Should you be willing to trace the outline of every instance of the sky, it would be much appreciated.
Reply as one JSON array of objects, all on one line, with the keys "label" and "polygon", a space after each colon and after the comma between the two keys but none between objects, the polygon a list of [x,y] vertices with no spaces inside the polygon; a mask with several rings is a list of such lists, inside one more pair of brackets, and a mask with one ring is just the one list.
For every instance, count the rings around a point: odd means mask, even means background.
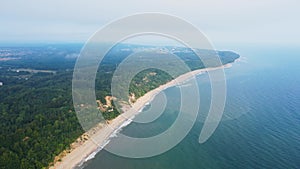
[{"label": "sky", "polygon": [[296,0],[208,0],[204,1],[198,0],[188,0],[184,1],[172,0],[153,0],[149,1],[137,0],[68,0],[10,0],[10,1],[0,1],[0,43],[9,43],[20,42],[24,43],[41,42],[84,42],[102,27],[117,19],[133,14],[147,12],[159,12],[172,15],[177,16],[193,24],[207,36],[211,42],[218,44],[235,44],[242,43],[265,44],[300,45],[300,24],[299,20],[300,12],[300,1]]}]

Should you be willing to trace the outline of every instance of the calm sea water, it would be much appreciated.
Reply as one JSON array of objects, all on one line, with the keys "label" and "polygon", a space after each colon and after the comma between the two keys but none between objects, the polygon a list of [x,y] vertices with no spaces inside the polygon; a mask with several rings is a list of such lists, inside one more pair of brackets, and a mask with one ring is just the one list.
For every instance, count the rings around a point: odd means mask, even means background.
[{"label": "calm sea water", "polygon": [[[226,69],[227,85],[227,98],[225,112],[222,120],[218,128],[209,140],[203,144],[198,144],[198,138],[209,106],[210,94],[210,87],[207,75],[202,75],[197,78],[201,95],[201,101],[199,113],[197,121],[192,129],[182,142],[172,149],[160,155],[154,157],[141,159],[133,159],[116,156],[104,150],[98,153],[95,158],[83,164],[85,169],[93,169],[97,168],[106,169],[193,169],[210,168],[215,169],[224,168],[228,169],[237,168],[280,168],[285,169],[300,168],[300,53],[297,49],[287,48],[242,48],[238,50],[242,57],[242,61],[234,64],[232,68]],[[167,108],[161,117],[153,122],[148,124],[131,123],[120,132],[135,137],[145,137],[155,135],[165,130],[173,123],[177,116],[180,97],[178,88],[175,87],[165,90],[168,100]]]}]

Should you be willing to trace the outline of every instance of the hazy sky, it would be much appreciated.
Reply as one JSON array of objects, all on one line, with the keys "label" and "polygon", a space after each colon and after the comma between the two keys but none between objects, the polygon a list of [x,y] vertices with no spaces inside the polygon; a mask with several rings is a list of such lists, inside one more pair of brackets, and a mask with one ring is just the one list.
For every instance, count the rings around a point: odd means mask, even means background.
[{"label": "hazy sky", "polygon": [[153,0],[149,1],[137,0],[69,0],[11,0],[0,2],[0,42],[85,42],[93,33],[106,24],[121,17],[142,12],[160,12],[174,15],[182,18],[190,22],[196,26],[207,35],[210,40],[215,43],[254,43],[295,44],[300,45],[300,2],[296,0],[209,0],[205,1],[193,0],[180,1],[174,0]]}]

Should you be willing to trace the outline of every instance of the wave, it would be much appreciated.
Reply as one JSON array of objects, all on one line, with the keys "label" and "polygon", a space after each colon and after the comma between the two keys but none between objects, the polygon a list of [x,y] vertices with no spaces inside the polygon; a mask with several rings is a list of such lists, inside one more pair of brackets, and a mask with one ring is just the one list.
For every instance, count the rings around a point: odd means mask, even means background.
[{"label": "wave", "polygon": [[118,133],[120,133],[124,127],[128,126],[133,121],[132,119],[136,116],[134,116],[129,119],[128,119],[117,128],[116,128],[110,136],[105,140],[103,144],[102,144],[93,152],[84,159],[77,167],[77,168],[82,169],[84,168],[84,163],[85,163],[90,160],[94,159],[97,154],[103,149],[104,149],[104,147],[110,143],[111,139],[117,137]]},{"label": "wave", "polygon": [[108,139],[110,140],[112,138],[117,137],[117,134],[121,131],[123,130],[121,129],[129,125],[133,120],[132,119],[136,116],[134,116],[128,119],[123,123],[116,129],[114,131],[109,137]]},{"label": "wave", "polygon": [[84,168],[84,164],[88,161],[94,159],[97,153],[98,154],[108,143],[109,145],[110,139],[106,139],[108,140],[104,140],[106,141],[101,145],[93,152],[89,155],[81,162],[79,163],[77,167],[74,167],[78,169],[82,169]]}]

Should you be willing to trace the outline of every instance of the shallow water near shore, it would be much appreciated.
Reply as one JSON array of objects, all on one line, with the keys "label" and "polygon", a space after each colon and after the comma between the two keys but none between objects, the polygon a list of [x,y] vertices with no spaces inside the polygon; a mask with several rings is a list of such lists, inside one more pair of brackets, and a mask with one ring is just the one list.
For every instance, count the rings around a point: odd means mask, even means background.
[{"label": "shallow water near shore", "polygon": [[[227,95],[226,106],[221,123],[215,132],[208,141],[203,144],[199,144],[198,138],[208,111],[210,103],[210,85],[209,80],[206,74],[199,75],[197,79],[199,86],[201,98],[199,114],[196,122],[189,134],[174,148],[160,155],[149,158],[135,159],[120,157],[110,153],[103,149],[92,159],[83,164],[80,168],[91,169],[97,168],[112,169],[138,169],[142,168],[147,169],[178,169],[187,168],[191,169],[208,168],[300,168],[300,162],[300,79],[299,75],[300,69],[300,57],[296,49],[285,50],[277,48],[267,48],[254,51],[251,49],[242,49],[240,53],[242,57],[240,62],[234,63],[232,67],[225,70],[227,81]],[[168,101],[165,111],[160,117],[151,123],[143,124],[133,122],[122,129],[121,133],[134,137],[147,137],[156,135],[168,129],[177,117],[180,103],[180,95],[178,87],[171,87],[164,91]],[[144,110],[148,109],[152,105],[147,105]],[[109,144],[113,144],[115,137]],[[155,102],[155,97],[151,104]]]}]

